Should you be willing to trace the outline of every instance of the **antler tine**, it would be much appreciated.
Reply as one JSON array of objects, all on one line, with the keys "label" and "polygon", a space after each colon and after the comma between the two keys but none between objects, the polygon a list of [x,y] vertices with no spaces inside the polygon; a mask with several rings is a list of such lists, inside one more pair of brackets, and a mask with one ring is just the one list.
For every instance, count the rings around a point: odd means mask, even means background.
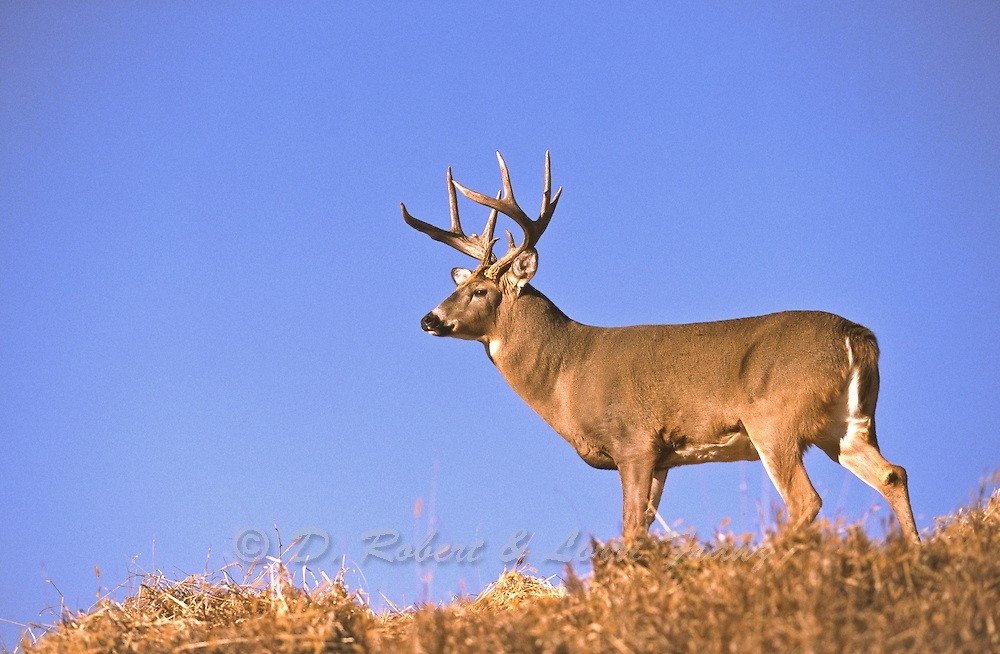
[{"label": "antler tine", "polygon": [[416,218],[409,213],[404,204],[400,203],[402,214],[405,222],[415,229],[426,234],[433,239],[446,244],[480,261],[482,265],[488,265],[493,258],[492,247],[496,241],[493,237],[497,211],[493,211],[482,236],[466,235],[461,226],[451,167],[447,171],[447,179],[449,190],[449,199],[451,218],[451,229],[446,231]]},{"label": "antler tine", "polygon": [[542,205],[537,223],[539,235],[545,230],[553,214],[562,191],[562,186],[557,190],[554,197],[550,201],[551,187],[551,175],[550,152],[546,150],[545,161],[544,185]]},{"label": "antler tine", "polygon": [[451,219],[451,232],[459,234],[464,234],[460,221],[458,208],[457,197],[453,183],[453,178],[452,169],[449,165],[447,169],[447,184],[449,191],[449,203]]},{"label": "antler tine", "polygon": [[[495,227],[499,211],[494,207],[491,212],[484,230],[483,238],[494,242],[498,239],[493,238]],[[496,198],[498,201],[502,195],[502,191],[498,191]],[[455,190],[453,181],[452,193],[454,193]]]},{"label": "antler tine", "polygon": [[496,154],[500,169],[502,178],[504,198],[510,212],[506,214],[520,224],[523,228],[525,224],[532,224],[531,219],[524,213],[515,200],[508,169],[502,156],[498,150]]},{"label": "antler tine", "polygon": [[[481,237],[484,247],[483,255],[480,260],[480,264],[477,270],[487,268],[495,262],[496,258],[493,252],[493,247],[499,239],[493,236],[498,215],[498,209],[492,209]],[[502,190],[497,193],[497,199],[501,198]],[[452,192],[454,195],[454,182],[452,182]]]}]

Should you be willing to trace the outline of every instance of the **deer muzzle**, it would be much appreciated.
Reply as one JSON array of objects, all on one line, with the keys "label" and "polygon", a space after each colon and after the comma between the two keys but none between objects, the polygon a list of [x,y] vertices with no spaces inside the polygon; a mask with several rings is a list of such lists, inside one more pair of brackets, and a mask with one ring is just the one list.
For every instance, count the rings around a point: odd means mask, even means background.
[{"label": "deer muzzle", "polygon": [[453,330],[453,326],[446,323],[438,316],[434,312],[430,312],[421,319],[421,329],[436,336],[448,336]]}]

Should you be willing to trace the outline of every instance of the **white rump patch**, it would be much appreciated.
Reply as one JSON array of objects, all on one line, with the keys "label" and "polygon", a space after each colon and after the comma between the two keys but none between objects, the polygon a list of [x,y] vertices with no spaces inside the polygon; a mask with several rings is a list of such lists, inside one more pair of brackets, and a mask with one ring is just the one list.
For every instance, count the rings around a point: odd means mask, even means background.
[{"label": "white rump patch", "polygon": [[852,367],[847,397],[848,420],[857,419],[859,416],[860,403],[859,398],[859,378],[860,374],[858,369]]},{"label": "white rump patch", "polygon": [[854,358],[849,336],[845,340],[849,369],[849,379],[846,397],[846,432],[843,438],[846,443],[850,443],[863,433],[866,437],[871,422],[870,418],[862,415],[860,409],[860,371],[854,364]]},{"label": "white rump patch", "polygon": [[853,451],[855,441],[860,440],[867,442],[871,423],[870,417],[862,415],[860,408],[859,388],[860,384],[860,372],[855,366],[850,369],[850,378],[847,390],[846,427],[842,442],[842,451]]}]

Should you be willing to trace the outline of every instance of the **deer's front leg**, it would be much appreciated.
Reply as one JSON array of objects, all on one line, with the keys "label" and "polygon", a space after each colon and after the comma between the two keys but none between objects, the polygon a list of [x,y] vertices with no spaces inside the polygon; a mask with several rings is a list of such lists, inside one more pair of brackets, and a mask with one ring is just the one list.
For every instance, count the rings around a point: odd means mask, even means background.
[{"label": "deer's front leg", "polygon": [[654,471],[645,520],[647,528],[651,526],[656,517],[656,515],[663,491],[668,469],[662,469]]},{"label": "deer's front leg", "polygon": [[651,458],[644,457],[620,462],[618,466],[622,484],[623,494],[623,537],[627,543],[646,534],[650,524],[647,509],[649,505],[654,472],[655,457]]}]

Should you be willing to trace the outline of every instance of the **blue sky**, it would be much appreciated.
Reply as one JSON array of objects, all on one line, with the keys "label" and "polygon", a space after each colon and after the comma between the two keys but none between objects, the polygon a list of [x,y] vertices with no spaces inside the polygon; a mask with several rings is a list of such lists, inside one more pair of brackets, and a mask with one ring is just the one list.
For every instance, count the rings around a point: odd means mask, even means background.
[{"label": "blue sky", "polygon": [[[994,262],[1000,243],[1000,7],[995,3],[848,3],[814,6],[649,3],[628,10],[599,3],[405,6],[379,3],[362,11],[341,3],[0,3],[0,524],[0,617],[25,624],[61,599],[81,609],[140,569],[182,575],[234,561],[237,536],[247,529],[320,534],[316,565],[335,571],[345,561],[351,585],[399,604],[479,590],[503,569],[502,549],[521,529],[533,534],[528,561],[546,575],[561,568],[544,557],[577,530],[603,540],[621,533],[618,475],[591,469],[508,388],[477,344],[432,338],[420,332],[418,320],[451,290],[449,270],[470,260],[405,226],[398,202],[425,220],[447,225],[446,166],[466,186],[492,193],[500,183],[493,151],[505,154],[521,204],[533,208],[540,197],[544,152],[551,149],[554,184],[565,188],[557,213],[539,246],[541,268],[533,283],[576,320],[599,325],[714,320],[802,307],[834,311],[874,329],[882,347],[879,437],[886,458],[907,468],[919,528],[966,502],[982,474],[997,467],[999,267]],[[707,535],[727,517],[730,530],[758,532],[777,497],[758,462],[680,468],[670,474],[661,510],[668,523]],[[822,516],[868,521],[876,534],[890,510],[876,493],[821,455],[809,454],[806,464],[825,503]],[[417,542],[432,528],[439,544],[485,544],[479,561],[433,565],[363,560],[367,532],[399,532],[401,542]],[[486,218],[474,205],[462,205],[470,231]],[[19,628],[0,624],[9,647]]]}]

